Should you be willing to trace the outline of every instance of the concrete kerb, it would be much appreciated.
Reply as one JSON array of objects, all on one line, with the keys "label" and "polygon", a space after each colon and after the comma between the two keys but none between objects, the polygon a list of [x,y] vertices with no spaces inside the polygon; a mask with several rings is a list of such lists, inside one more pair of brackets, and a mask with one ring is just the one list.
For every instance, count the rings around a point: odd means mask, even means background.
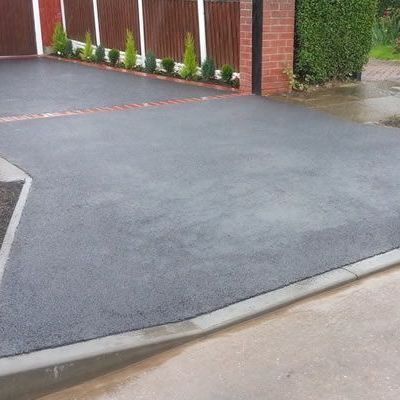
[{"label": "concrete kerb", "polygon": [[[4,182],[23,181],[24,183],[22,188],[16,205],[11,218],[0,249],[0,285],[4,272],[6,263],[8,259],[9,255],[16,231],[20,221],[22,214],[29,192],[31,186],[32,180],[26,173],[3,158],[0,158],[0,181]],[[1,368],[0,373],[1,375]]]},{"label": "concrete kerb", "polygon": [[396,266],[400,264],[400,250],[396,249],[383,254],[366,259],[287,286],[280,289],[239,302],[219,310],[184,321],[88,341],[52,349],[44,350],[28,354],[0,359],[0,400],[31,400],[40,396],[112,371],[170,348],[210,334],[233,325],[273,311],[316,294],[350,283],[365,276]]}]

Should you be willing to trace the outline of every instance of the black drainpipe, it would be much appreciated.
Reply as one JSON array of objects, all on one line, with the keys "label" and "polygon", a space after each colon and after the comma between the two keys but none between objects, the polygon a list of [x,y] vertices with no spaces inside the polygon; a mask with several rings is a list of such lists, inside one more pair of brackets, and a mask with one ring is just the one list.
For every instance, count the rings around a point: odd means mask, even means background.
[{"label": "black drainpipe", "polygon": [[252,9],[252,91],[254,94],[261,95],[262,66],[262,57],[263,15],[263,0],[253,0]]}]

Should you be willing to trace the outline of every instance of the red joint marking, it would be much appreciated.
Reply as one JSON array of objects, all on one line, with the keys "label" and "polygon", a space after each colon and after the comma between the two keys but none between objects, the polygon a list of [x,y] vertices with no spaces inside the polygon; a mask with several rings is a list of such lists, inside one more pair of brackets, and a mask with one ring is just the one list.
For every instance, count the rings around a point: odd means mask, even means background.
[{"label": "red joint marking", "polygon": [[243,96],[247,96],[247,94],[241,93],[232,93],[228,94],[220,95],[197,97],[180,99],[171,99],[153,102],[137,103],[133,103],[120,105],[97,107],[53,112],[49,113],[25,114],[10,116],[6,116],[0,117],[0,123],[4,123],[27,120],[42,119],[89,114],[93,113],[104,112],[122,111],[130,109],[141,109],[151,107],[158,107],[166,105],[170,105],[185,104],[195,102],[202,102],[212,100],[224,99],[234,97]]}]

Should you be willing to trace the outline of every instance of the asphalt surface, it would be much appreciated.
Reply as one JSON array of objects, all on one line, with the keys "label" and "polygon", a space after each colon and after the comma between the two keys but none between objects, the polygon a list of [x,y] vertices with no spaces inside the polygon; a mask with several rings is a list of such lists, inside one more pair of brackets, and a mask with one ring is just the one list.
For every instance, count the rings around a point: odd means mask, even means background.
[{"label": "asphalt surface", "polygon": [[[400,245],[400,135],[398,130],[345,122],[298,106],[255,97],[240,97],[232,99],[117,112],[0,124],[0,153],[31,174],[33,183],[0,289],[0,355],[5,356],[185,319],[394,248]],[[66,82],[51,78],[50,63],[45,80],[50,78],[70,96],[85,96]],[[24,104],[33,108],[34,96],[20,98],[20,111],[25,113]],[[108,71],[104,85],[112,85],[121,75]],[[153,97],[163,82],[146,80]],[[73,66],[78,76],[87,80],[87,67]],[[0,95],[0,111],[8,101]],[[133,88],[141,78],[130,77]],[[190,90],[177,84],[176,92]],[[18,77],[23,87],[26,75]]]},{"label": "asphalt surface", "polygon": [[0,109],[0,116],[5,116],[29,113],[52,112],[56,111],[80,109],[87,107],[94,107],[115,105],[127,103],[140,103],[150,101],[224,94],[220,91],[207,88],[196,87],[159,80],[137,78],[128,74],[112,72],[78,64],[48,59],[34,60],[1,60],[0,65],[1,92]]}]

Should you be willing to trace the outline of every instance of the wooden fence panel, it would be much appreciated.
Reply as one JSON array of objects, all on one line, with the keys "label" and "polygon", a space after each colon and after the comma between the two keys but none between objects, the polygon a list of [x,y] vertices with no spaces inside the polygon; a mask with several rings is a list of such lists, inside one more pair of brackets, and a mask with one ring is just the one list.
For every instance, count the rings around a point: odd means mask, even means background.
[{"label": "wooden fence panel", "polygon": [[95,28],[94,21],[93,4],[92,0],[64,0],[65,15],[66,21],[66,28],[68,37],[80,41],[84,41],[86,32],[89,31],[92,36],[92,42],[95,43]]},{"label": "wooden fence panel", "polygon": [[127,29],[131,30],[134,34],[139,55],[140,53],[140,33],[138,7],[137,0],[98,0],[99,23],[100,27],[100,37],[103,46],[109,48],[117,48],[121,50],[125,50],[126,33]]},{"label": "wooden fence panel", "polygon": [[193,33],[198,60],[200,63],[199,38],[198,16],[197,7],[197,0],[143,0],[145,29],[145,37],[146,49],[155,53],[157,58],[172,57],[177,61],[182,61],[184,52],[184,38],[187,31]]},{"label": "wooden fence panel", "polygon": [[207,49],[207,55],[214,59],[218,67],[224,64],[232,64],[237,72],[239,69],[239,54],[240,32],[240,0],[205,0],[206,31]]},{"label": "wooden fence panel", "polygon": [[36,46],[34,20],[33,14],[32,1],[30,0],[0,0],[0,56],[17,55],[27,55],[36,54]]},{"label": "wooden fence panel", "polygon": [[61,9],[60,0],[39,0],[40,13],[42,33],[43,42],[44,46],[50,46],[52,42],[52,37],[54,30],[55,24],[62,21],[61,13]]}]

